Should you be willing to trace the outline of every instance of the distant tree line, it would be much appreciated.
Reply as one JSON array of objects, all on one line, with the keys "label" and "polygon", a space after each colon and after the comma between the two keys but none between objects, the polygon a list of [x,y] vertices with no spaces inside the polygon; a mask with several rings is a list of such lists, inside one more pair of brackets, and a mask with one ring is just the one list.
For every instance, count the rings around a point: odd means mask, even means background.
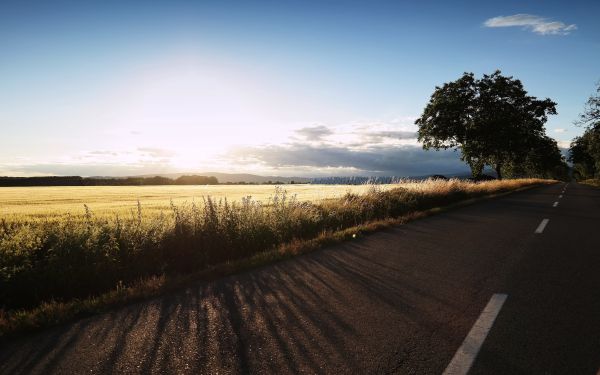
[{"label": "distant tree line", "polygon": [[472,73],[465,73],[457,80],[436,88],[422,114],[415,122],[419,127],[418,138],[423,144],[423,149],[454,149],[460,151],[461,159],[469,165],[474,179],[480,179],[486,166],[491,167],[496,173],[498,179],[505,177],[534,177],[566,179],[568,175],[568,166],[561,154],[556,141],[546,135],[544,127],[549,115],[556,114],[556,103],[547,98],[542,100],[528,95],[520,80],[502,75],[499,70],[490,75],[485,75],[480,79],[476,79]]},{"label": "distant tree line", "polygon": [[0,177],[0,186],[5,187],[44,186],[132,186],[155,185],[215,185],[219,183],[217,178],[213,176],[199,176],[195,175],[187,176],[184,175],[174,179],[160,176],[148,177],[105,178],[87,178],[79,176],[54,176],[32,177]]},{"label": "distant tree line", "polygon": [[569,151],[569,160],[573,165],[573,176],[577,179],[600,179],[600,84],[599,82],[595,94],[591,95],[586,104],[585,109],[579,120],[577,124],[585,128],[584,133],[572,141]]}]

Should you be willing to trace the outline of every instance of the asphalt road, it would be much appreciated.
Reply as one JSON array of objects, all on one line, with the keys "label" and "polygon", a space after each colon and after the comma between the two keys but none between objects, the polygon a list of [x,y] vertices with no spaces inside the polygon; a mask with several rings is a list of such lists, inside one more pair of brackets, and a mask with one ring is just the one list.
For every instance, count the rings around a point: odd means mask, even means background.
[{"label": "asphalt road", "polygon": [[[479,350],[469,374],[597,374],[600,368],[600,191],[570,182],[562,198],[558,198],[566,184],[537,188],[457,209],[350,242],[210,283],[198,284],[176,294],[141,303],[0,344],[0,374],[33,373],[95,374],[116,373],[299,373],[358,374],[366,373],[441,374],[448,367],[494,293],[507,296]],[[549,220],[541,233],[535,233],[543,219]]]}]

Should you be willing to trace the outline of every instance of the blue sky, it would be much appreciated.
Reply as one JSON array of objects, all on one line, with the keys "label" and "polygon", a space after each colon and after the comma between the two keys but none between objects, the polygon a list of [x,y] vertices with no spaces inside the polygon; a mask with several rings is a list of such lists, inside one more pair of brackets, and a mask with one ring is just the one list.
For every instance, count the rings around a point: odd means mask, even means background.
[{"label": "blue sky", "polygon": [[600,34],[598,2],[535,1],[469,2],[425,1],[250,1],[80,2],[1,2],[0,11],[0,175],[74,174],[89,175],[114,175],[211,170],[289,175],[450,173],[465,170],[454,153],[422,152],[414,137],[414,118],[420,114],[435,86],[459,77],[466,70],[480,75],[499,69],[522,80],[529,94],[558,101],[558,114],[547,123],[547,132],[563,145],[583,131],[572,124],[599,80]]}]

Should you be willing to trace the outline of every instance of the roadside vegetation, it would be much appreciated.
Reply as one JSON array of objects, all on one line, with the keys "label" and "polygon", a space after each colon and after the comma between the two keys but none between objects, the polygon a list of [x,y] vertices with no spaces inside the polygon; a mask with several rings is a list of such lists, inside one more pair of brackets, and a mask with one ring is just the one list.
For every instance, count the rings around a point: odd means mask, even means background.
[{"label": "roadside vegetation", "polygon": [[[142,202],[144,216],[155,215],[170,210],[171,204],[180,205],[185,203],[203,205],[202,197],[209,196],[214,199],[226,199],[239,202],[250,195],[253,200],[266,201],[273,195],[274,185],[211,185],[169,186],[77,186],[59,187],[55,186],[35,187],[0,187],[0,217],[10,221],[31,220],[38,219],[42,220],[55,219],[75,215],[85,214],[84,204],[88,207],[95,216],[113,218],[118,214],[121,218],[136,215],[138,200]],[[288,184],[285,188],[289,195],[295,195],[299,200],[315,202],[327,199],[338,199],[346,193],[362,194],[368,191],[369,184],[349,185]],[[389,190],[399,185],[388,183],[377,186],[383,190]]]},{"label": "roadside vegetation", "polygon": [[595,94],[591,95],[586,104],[584,111],[581,115],[577,125],[584,127],[584,133],[572,141],[569,151],[569,159],[573,164],[573,177],[585,183],[596,186],[600,186],[600,84],[599,82]]},{"label": "roadside vegetation", "polygon": [[584,180],[580,181],[580,183],[600,188],[600,179],[586,179],[588,180]]},{"label": "roadside vegetation", "polygon": [[498,181],[474,182],[454,180],[431,180],[405,183],[388,190],[381,190],[375,184],[364,194],[348,193],[342,197],[318,202],[300,201],[279,188],[267,202],[245,198],[238,202],[206,197],[201,204],[173,204],[168,210],[157,215],[146,215],[141,202],[131,216],[97,216],[87,208],[84,214],[44,220],[0,221],[0,334],[62,321],[81,313],[93,312],[124,301],[153,295],[192,279],[203,279],[220,276],[320,246],[331,241],[360,233],[361,229],[380,227],[382,222],[395,223],[417,213],[467,200],[553,182],[539,179],[519,179]]}]

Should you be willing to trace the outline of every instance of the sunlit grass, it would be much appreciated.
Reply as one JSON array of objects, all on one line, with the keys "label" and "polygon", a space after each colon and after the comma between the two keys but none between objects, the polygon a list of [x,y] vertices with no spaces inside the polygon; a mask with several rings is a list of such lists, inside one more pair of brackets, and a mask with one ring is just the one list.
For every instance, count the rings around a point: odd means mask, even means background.
[{"label": "sunlit grass", "polygon": [[[85,204],[96,217],[113,217],[117,215],[124,217],[136,213],[138,202],[141,202],[144,215],[156,215],[170,210],[171,205],[193,204],[203,205],[203,197],[210,197],[215,200],[226,199],[230,202],[240,202],[244,198],[251,197],[252,200],[266,202],[273,196],[275,189],[273,185],[204,185],[200,186],[98,186],[76,187],[0,187],[0,218],[11,221],[38,219],[46,220],[64,217],[68,215],[76,216],[85,214]],[[483,193],[503,187],[508,189],[513,185],[521,185],[525,180],[510,180],[481,182],[476,184],[466,181],[454,179],[448,181],[440,180],[412,181],[408,180],[401,183],[376,185],[378,190],[385,191],[400,187],[416,191],[443,194],[458,190]],[[340,198],[347,193],[364,194],[370,189],[370,185],[321,185],[297,184],[284,186],[288,196],[295,196],[298,201],[309,201],[314,203],[324,200]]]},{"label": "sunlit grass", "polygon": [[[8,187],[0,188],[0,217],[10,221],[39,218],[44,220],[63,217],[67,215],[84,215],[84,203],[97,216],[112,216],[116,214],[125,216],[136,210],[138,201],[142,203],[144,214],[151,215],[170,210],[171,203],[178,205],[185,203],[203,204],[202,198],[209,196],[215,200],[227,198],[231,202],[238,202],[249,196],[254,200],[266,202],[274,193],[275,189],[273,185],[204,185],[200,186],[99,186],[77,187]],[[368,185],[321,185],[298,184],[284,186],[289,195],[295,195],[298,200],[316,202],[325,199],[339,198],[348,192],[359,194],[364,193],[369,189]],[[398,185],[380,185],[381,190],[388,190]]]},{"label": "sunlit grass", "polygon": [[587,179],[589,180],[580,181],[580,183],[596,187],[600,187],[600,179]]},{"label": "sunlit grass", "polygon": [[[15,328],[16,320],[32,316],[26,311],[37,311],[41,320],[48,311],[61,311],[67,304],[71,315],[85,307],[88,300],[95,307],[156,292],[138,292],[148,286],[146,280],[171,280],[229,263],[228,273],[243,267],[245,259],[254,259],[281,247],[302,248],[302,244],[321,239],[314,244],[324,244],[337,233],[346,233],[349,228],[378,228],[372,223],[391,222],[395,219],[474,198],[505,192],[528,186],[553,183],[547,180],[522,179],[475,183],[455,180],[408,181],[401,184],[378,186],[289,186],[300,196],[302,189],[322,198],[313,202],[300,200],[288,191],[270,186],[260,187],[267,198],[260,200],[245,197],[241,186],[227,187],[238,194],[240,200],[210,197],[180,204],[174,202],[148,213],[142,202],[123,211],[104,190],[100,195],[85,190],[91,201],[117,208],[99,215],[88,206],[74,214],[61,216],[49,211],[48,219],[16,215],[0,219],[0,334],[3,326]],[[75,198],[80,205],[84,196],[69,195],[64,188],[55,188],[55,200],[49,190],[44,191],[45,197],[36,196],[38,202],[52,202],[49,207],[60,207]],[[161,197],[163,206],[166,197],[155,192],[161,189],[150,187],[148,197]],[[120,187],[114,191],[117,200],[124,196]],[[20,188],[24,195],[31,194],[29,188]],[[153,281],[152,291],[162,288]],[[18,197],[18,190],[12,190],[13,197]],[[264,259],[278,259],[271,256]]]}]

